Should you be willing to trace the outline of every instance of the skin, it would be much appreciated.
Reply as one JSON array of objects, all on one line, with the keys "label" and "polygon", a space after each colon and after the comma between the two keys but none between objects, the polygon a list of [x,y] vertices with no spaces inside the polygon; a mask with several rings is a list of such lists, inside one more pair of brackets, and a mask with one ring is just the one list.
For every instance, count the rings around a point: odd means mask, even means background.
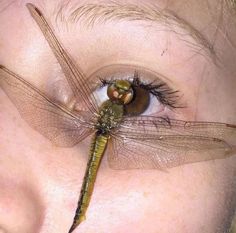
[{"label": "skin", "polygon": [[[188,107],[172,112],[166,109],[166,114],[178,119],[226,122],[236,125],[236,84],[235,77],[236,71],[235,62],[236,50],[231,42],[236,40],[236,28],[229,13],[225,13],[224,21],[220,18],[221,12],[216,10],[216,1],[208,1],[208,9],[205,1],[180,1],[154,1],[161,8],[167,7],[199,29],[211,41],[215,41],[215,49],[220,59],[220,63],[214,64],[208,59],[208,54],[200,55],[172,32],[167,32],[148,27],[144,28],[136,23],[124,21],[117,23],[111,22],[104,25],[96,25],[92,28],[74,26],[69,29],[61,22],[56,25],[53,19],[51,22],[59,39],[87,76],[105,65],[121,63],[138,65],[162,74],[168,78],[168,82],[183,95],[182,100]],[[129,232],[168,233],[172,232],[181,233],[223,233],[229,227],[235,210],[236,198],[235,192],[236,160],[235,156],[222,160],[191,164],[171,169],[168,173],[156,170],[111,170],[105,156],[101,165],[86,220],[74,231],[86,233],[124,233]],[[27,125],[5,94],[0,89],[0,232],[15,233],[35,233],[68,232],[73,219],[86,164],[89,145],[89,139],[72,148],[63,148],[57,147]],[[63,75],[58,64],[42,34],[30,16],[25,6],[26,1],[16,1],[0,12],[0,62],[38,87],[48,92],[53,91],[53,83]],[[57,1],[30,1],[43,10],[45,16],[51,15]],[[77,1],[82,5],[90,1]],[[216,36],[215,28],[219,29]],[[130,0],[130,4],[136,1]]]}]

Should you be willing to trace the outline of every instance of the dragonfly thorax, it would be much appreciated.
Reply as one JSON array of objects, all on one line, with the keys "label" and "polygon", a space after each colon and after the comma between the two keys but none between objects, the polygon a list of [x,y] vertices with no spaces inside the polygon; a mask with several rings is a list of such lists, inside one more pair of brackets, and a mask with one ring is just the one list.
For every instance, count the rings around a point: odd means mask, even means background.
[{"label": "dragonfly thorax", "polygon": [[118,127],[124,113],[124,105],[118,104],[115,103],[110,100],[107,100],[101,105],[98,118],[97,120],[96,129],[102,134],[109,134],[109,132],[113,129]]}]

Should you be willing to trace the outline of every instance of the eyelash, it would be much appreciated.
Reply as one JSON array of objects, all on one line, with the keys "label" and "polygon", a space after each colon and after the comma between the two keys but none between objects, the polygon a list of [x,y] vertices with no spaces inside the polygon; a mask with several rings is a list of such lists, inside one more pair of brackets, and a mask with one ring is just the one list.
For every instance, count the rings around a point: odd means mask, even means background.
[{"label": "eyelash", "polygon": [[[151,94],[156,97],[161,104],[170,108],[181,108],[183,107],[179,105],[178,101],[180,96],[178,95],[179,91],[172,90],[166,83],[159,81],[156,84],[157,80],[147,83],[145,82],[141,79],[138,71],[134,71],[134,73],[133,77],[127,78],[124,80],[131,81],[132,86],[136,87],[140,87],[146,90]],[[104,87],[114,82],[117,79],[111,79],[109,80],[100,78],[100,82],[101,82],[100,88]]]}]

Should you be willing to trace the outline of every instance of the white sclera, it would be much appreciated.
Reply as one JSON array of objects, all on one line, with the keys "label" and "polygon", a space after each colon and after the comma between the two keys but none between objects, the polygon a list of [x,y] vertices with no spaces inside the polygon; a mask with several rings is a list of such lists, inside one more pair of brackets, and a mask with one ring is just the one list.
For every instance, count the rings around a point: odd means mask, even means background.
[{"label": "white sclera", "polygon": [[150,102],[148,108],[140,115],[154,115],[163,111],[164,111],[165,107],[164,105],[160,103],[160,102],[157,98],[157,97],[151,94],[150,95]]},{"label": "white sclera", "polygon": [[97,101],[99,107],[104,101],[105,101],[109,99],[107,95],[107,87],[109,86],[104,86],[106,87],[98,87],[93,93]]}]

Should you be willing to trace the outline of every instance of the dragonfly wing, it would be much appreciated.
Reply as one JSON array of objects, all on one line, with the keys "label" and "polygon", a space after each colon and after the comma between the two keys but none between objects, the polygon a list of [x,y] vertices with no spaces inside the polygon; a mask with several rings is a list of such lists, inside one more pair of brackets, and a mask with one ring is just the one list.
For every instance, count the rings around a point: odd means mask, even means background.
[{"label": "dragonfly wing", "polygon": [[77,114],[67,109],[67,108],[52,101],[43,93],[38,89],[23,79],[6,68],[0,65],[0,85],[16,107],[19,111],[21,115],[27,122],[30,126],[39,132],[54,143],[58,145],[67,147],[75,145],[89,135],[93,131],[92,126],[84,121],[92,117],[90,112],[82,112]]},{"label": "dragonfly wing", "polygon": [[[140,168],[147,169],[164,169],[182,165],[184,164],[204,161],[218,159],[223,159],[236,153],[236,149],[235,145],[229,143],[222,138],[228,130],[231,135],[228,139],[232,139],[233,131],[235,138],[236,131],[235,127],[227,128],[226,124],[220,124],[215,127],[209,123],[191,122],[192,126],[189,126],[189,122],[178,121],[169,119],[167,123],[163,118],[151,117],[134,117],[125,119],[121,126],[112,136],[112,142],[109,146],[109,151],[108,158],[110,166],[115,169],[136,169]],[[217,127],[219,128],[219,132],[215,132]],[[134,123],[130,124],[132,120],[132,118]],[[187,124],[187,133],[185,130]]]},{"label": "dragonfly wing", "polygon": [[214,122],[189,121],[185,121],[166,118],[149,116],[138,116],[136,117],[124,117],[117,134],[139,135],[139,137],[147,138],[149,134],[150,135],[162,136],[167,135],[176,135],[197,136],[202,137],[217,138],[225,141],[230,145],[236,145],[236,125]]},{"label": "dragonfly wing", "polygon": [[[113,138],[112,142],[109,146],[109,150],[108,159],[110,167],[114,169],[159,169],[164,170],[168,168],[179,166],[184,164],[224,158],[231,155],[232,148],[227,144],[224,141],[210,138],[183,136],[165,136],[161,139],[154,139],[142,140],[127,138]],[[236,153],[235,148],[233,153]]]},{"label": "dragonfly wing", "polygon": [[61,45],[55,35],[52,29],[49,25],[41,12],[32,4],[28,2],[27,6],[32,16],[41,30],[45,37],[54,54],[57,59],[74,94],[74,95],[81,104],[81,108],[92,111],[92,112],[96,112],[98,108],[95,98],[90,87],[87,83],[85,76],[79,69]]}]

